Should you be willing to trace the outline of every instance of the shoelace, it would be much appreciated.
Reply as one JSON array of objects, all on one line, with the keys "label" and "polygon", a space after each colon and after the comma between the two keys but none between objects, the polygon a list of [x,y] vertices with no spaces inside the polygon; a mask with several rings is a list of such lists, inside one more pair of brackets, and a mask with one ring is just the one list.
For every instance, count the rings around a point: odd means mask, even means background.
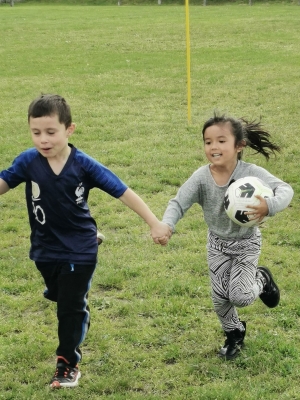
[{"label": "shoelace", "polygon": [[64,366],[60,366],[56,368],[55,377],[62,376],[65,378],[67,377],[70,370],[68,367]]}]

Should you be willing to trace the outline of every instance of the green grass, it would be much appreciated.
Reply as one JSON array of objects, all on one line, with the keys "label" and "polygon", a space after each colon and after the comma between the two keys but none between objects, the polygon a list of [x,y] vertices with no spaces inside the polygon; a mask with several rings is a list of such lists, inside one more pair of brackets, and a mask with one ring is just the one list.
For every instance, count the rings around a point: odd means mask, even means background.
[{"label": "green grass", "polygon": [[[118,0],[51,0],[20,0],[23,3],[30,4],[47,5],[51,4],[60,5],[83,5],[87,6],[94,5],[115,5],[119,5]],[[206,6],[233,5],[249,5],[249,0],[206,0]],[[258,5],[262,4],[267,5],[279,4],[292,5],[299,4],[299,0],[252,0],[252,5]],[[158,5],[158,0],[120,0],[120,3],[122,6],[127,5],[131,6],[134,5],[143,5],[147,6],[152,5]],[[161,0],[161,6],[178,5],[185,5],[185,0]],[[203,6],[205,0],[189,0],[189,4],[199,6]],[[5,1],[9,4],[9,0]],[[17,2],[18,0],[14,0]]]},{"label": "green grass", "polygon": [[251,6],[229,5],[210,7],[190,7],[192,100],[192,122],[187,124],[185,26],[185,7],[92,7],[20,4],[12,8],[5,4],[0,5],[0,25],[2,29],[0,81],[1,104],[0,113],[0,169],[7,167],[18,153],[31,145],[26,119],[28,103],[41,92],[56,92],[66,97],[71,105],[77,128],[71,142],[112,169],[148,203],[157,216],[161,218],[168,201],[193,171],[206,162],[201,141],[201,127],[216,108],[237,117],[261,118],[283,150],[281,155],[267,164],[262,157],[247,153],[244,158],[267,168],[274,174],[292,184],[295,194],[292,206],[269,221],[263,229],[264,242],[261,262],[271,268],[280,285],[282,299],[279,308],[270,311],[259,301],[239,313],[248,323],[247,346],[237,360],[224,364],[215,355],[224,338],[212,307],[205,254],[206,228],[200,208],[193,207],[178,225],[176,233],[166,249],[152,244],[145,224],[119,202],[98,191],[91,192],[90,206],[107,240],[100,248],[99,263],[90,295],[92,326],[83,347],[81,386],[74,390],[48,391],[47,384],[54,370],[57,340],[55,306],[42,298],[43,283],[32,262],[28,260],[29,230],[22,185],[1,198],[0,305],[1,399],[140,399],[245,400],[298,399],[300,351],[299,249],[300,245],[299,224],[299,84],[300,44],[299,27],[300,7],[289,4],[268,4]]}]

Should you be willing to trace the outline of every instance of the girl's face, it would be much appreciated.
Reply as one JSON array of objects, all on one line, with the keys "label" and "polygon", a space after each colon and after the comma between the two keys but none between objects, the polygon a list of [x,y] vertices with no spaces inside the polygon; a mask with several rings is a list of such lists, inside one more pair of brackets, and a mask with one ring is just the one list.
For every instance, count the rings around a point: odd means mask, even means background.
[{"label": "girl's face", "polygon": [[243,145],[235,146],[235,138],[231,131],[231,127],[230,123],[225,123],[223,124],[213,125],[207,128],[204,133],[204,145],[206,157],[213,166],[226,167],[230,167],[237,162],[238,154],[243,148]]}]

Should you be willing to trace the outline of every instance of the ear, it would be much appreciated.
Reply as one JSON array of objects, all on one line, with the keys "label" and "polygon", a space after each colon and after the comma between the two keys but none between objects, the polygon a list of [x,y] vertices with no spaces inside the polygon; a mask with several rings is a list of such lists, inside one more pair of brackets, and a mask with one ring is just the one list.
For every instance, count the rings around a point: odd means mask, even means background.
[{"label": "ear", "polygon": [[246,147],[246,142],[247,141],[244,140],[240,141],[237,145],[237,151],[240,152]]},{"label": "ear", "polygon": [[73,133],[76,127],[76,124],[75,123],[71,123],[71,124],[67,129],[67,136],[70,137]]}]

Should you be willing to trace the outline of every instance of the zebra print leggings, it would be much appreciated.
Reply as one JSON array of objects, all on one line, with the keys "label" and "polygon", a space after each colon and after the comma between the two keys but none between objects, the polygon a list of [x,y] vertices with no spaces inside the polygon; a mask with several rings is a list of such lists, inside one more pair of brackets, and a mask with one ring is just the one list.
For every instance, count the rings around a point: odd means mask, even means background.
[{"label": "zebra print leggings", "polygon": [[237,328],[243,332],[244,328],[238,317],[236,307],[244,307],[252,304],[263,290],[263,278],[257,270],[257,266],[261,247],[261,235],[259,231],[249,238],[237,240],[227,240],[221,239],[210,232],[208,233],[207,252],[208,263],[211,281],[213,305],[224,331],[230,331]]}]

